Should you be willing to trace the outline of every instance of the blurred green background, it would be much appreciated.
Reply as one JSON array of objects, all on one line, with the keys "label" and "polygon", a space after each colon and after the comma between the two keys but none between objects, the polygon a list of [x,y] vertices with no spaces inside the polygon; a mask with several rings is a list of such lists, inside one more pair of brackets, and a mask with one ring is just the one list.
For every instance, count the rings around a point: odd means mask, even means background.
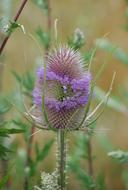
[{"label": "blurred green background", "polygon": [[[123,0],[96,0],[98,1],[90,0],[52,0],[51,3],[52,13],[52,35],[53,41],[52,46],[54,46],[54,22],[57,17],[58,21],[58,37],[61,43],[66,43],[67,37],[71,36],[76,28],[80,28],[85,34],[86,44],[82,49],[83,52],[94,46],[96,39],[106,37],[111,42],[127,52],[128,46],[127,17],[127,1]],[[93,146],[93,154],[97,156],[94,162],[95,175],[96,173],[102,170],[105,174],[105,179],[109,190],[123,190],[124,186],[122,180],[122,172],[123,166],[118,165],[107,156],[107,152],[111,143],[115,149],[120,149],[127,150],[128,144],[128,113],[123,114],[118,112],[113,109],[106,108],[104,114],[102,115],[97,123],[97,131],[94,135],[92,146]],[[14,88],[17,84],[11,73],[12,69],[21,74],[28,70],[37,68],[37,58],[40,54],[35,42],[26,35],[23,34],[20,30],[16,30],[12,35],[8,42],[4,51],[4,62],[3,79],[1,78],[3,92],[7,93]],[[113,56],[99,49],[93,61],[92,69],[94,74],[98,71],[100,65],[106,62],[107,66],[97,84],[104,90],[107,90],[111,81],[113,71],[116,71],[116,78],[113,89],[112,94],[120,98],[121,102],[128,106],[127,102],[122,93],[123,90],[128,90],[128,66],[124,64]],[[39,26],[45,30],[46,26],[46,15],[29,0],[22,13],[18,22],[24,25],[26,31],[35,36],[35,31]],[[14,16],[22,0],[0,0],[0,18],[3,17],[8,20]],[[40,136],[40,141],[47,139],[50,135],[41,133],[43,134],[33,136],[36,141]],[[76,189],[76,185],[80,186],[75,179],[70,182],[71,189]],[[51,166],[50,154],[45,162],[46,168]],[[4,36],[4,35],[0,32],[1,42]],[[22,146],[22,138],[18,137],[18,139]],[[110,139],[105,142],[106,136]],[[12,113],[9,117],[14,117],[14,114]]]}]

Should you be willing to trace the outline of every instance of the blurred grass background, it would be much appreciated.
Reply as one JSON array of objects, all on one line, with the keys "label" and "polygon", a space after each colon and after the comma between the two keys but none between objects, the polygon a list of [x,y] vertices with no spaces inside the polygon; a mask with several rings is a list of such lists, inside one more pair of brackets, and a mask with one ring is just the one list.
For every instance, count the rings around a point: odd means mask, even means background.
[{"label": "blurred grass background", "polygon": [[[52,16],[52,25],[54,28],[54,20],[58,18],[58,37],[62,42],[66,42],[66,39],[73,33],[76,28],[80,28],[84,32],[86,40],[86,46],[83,47],[82,52],[94,46],[95,40],[106,35],[109,40],[123,49],[127,52],[128,48],[128,32],[125,30],[126,18],[125,14],[127,5],[125,0],[96,0],[98,1],[90,0],[51,0]],[[100,133],[95,133],[93,140],[93,152],[96,156],[94,163],[95,173],[101,170],[106,173],[106,181],[110,190],[123,190],[123,184],[121,178],[121,172],[122,168],[110,160],[106,153],[105,149],[107,144],[112,143],[114,148],[119,148],[127,150],[128,144],[128,132],[127,125],[128,117],[111,109],[107,108],[97,124],[98,128],[105,128],[110,130]],[[17,85],[15,80],[11,73],[12,69],[21,74],[30,69],[37,67],[35,64],[36,59],[39,55],[39,51],[35,43],[21,32],[18,29],[10,38],[4,51],[4,69],[2,85],[2,92],[8,92]],[[107,60],[107,66],[98,83],[100,87],[105,90],[108,89],[111,79],[113,71],[117,71],[116,79],[114,84],[113,95],[119,96],[122,88],[128,90],[128,67],[116,59],[111,55]],[[19,23],[24,25],[25,29],[32,34],[35,35],[35,31],[39,26],[45,29],[46,25],[46,16],[29,0],[24,10],[19,19]],[[6,5],[2,6],[2,1],[0,1],[0,17],[6,17],[11,19],[15,14],[21,0],[6,0]],[[99,65],[103,64],[106,59],[107,54],[100,50],[99,49],[93,62],[93,72],[99,68]],[[45,163],[47,168],[51,164],[50,159],[50,155]],[[48,137],[48,133],[47,135],[40,134],[41,141]],[[71,189],[76,188],[76,181],[72,181]],[[102,139],[107,137],[111,140],[104,144]],[[54,31],[52,28],[52,36],[54,40]],[[7,8],[11,1],[11,9]],[[125,103],[125,99],[121,96],[121,100]]]}]

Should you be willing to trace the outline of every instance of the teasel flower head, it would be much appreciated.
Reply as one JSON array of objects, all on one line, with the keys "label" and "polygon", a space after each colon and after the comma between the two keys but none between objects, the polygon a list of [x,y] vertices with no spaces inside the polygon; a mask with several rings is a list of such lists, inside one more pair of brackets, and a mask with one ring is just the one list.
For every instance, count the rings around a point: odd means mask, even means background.
[{"label": "teasel flower head", "polygon": [[[79,52],[67,46],[62,46],[56,49],[55,49],[48,54],[46,58],[46,67],[40,67],[37,72],[37,78],[33,94],[34,103],[36,108],[35,111],[35,115],[38,121],[47,125],[47,121],[51,124],[52,128],[57,129],[63,128],[64,129],[75,129],[80,125],[81,121],[84,116],[84,111],[89,99],[90,91],[90,84],[92,78],[90,72],[86,71],[83,66],[84,64],[83,58]],[[45,109],[45,115],[42,110],[42,105]],[[47,119],[45,118],[47,114]]]}]

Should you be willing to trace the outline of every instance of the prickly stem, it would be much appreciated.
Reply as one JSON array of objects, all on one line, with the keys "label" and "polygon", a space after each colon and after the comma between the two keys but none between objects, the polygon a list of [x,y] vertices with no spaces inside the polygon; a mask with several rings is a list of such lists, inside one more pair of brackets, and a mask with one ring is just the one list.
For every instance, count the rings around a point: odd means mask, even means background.
[{"label": "prickly stem", "polygon": [[67,147],[66,142],[66,135],[64,130],[63,129],[59,129],[57,135],[58,152],[58,183],[60,187],[60,190],[66,190],[66,151]]}]

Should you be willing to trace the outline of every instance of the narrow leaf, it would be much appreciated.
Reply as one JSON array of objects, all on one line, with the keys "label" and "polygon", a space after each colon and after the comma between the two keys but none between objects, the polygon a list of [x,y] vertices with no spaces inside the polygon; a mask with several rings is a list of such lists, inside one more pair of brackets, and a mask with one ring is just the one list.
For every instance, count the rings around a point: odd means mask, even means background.
[{"label": "narrow leaf", "polygon": [[42,31],[41,28],[37,28],[39,29],[36,31],[37,37],[38,35],[39,40],[44,47],[47,48],[49,47],[50,39],[49,33],[47,32]]},{"label": "narrow leaf", "polygon": [[55,140],[53,140],[49,141],[49,142],[45,144],[44,148],[39,152],[36,159],[37,161],[41,161],[45,159],[49,152],[54,141]]},{"label": "narrow leaf", "polygon": [[128,65],[128,52],[127,54],[124,50],[108,41],[109,40],[103,39],[97,39],[96,41],[96,45],[100,48],[108,52],[113,54],[118,60],[123,61],[121,62],[127,65]]}]

